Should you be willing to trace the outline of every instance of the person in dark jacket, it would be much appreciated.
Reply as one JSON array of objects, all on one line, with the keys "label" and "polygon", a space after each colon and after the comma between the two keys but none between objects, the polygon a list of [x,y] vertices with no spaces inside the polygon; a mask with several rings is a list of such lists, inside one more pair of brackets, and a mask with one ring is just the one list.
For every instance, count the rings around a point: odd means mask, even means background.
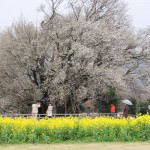
[{"label": "person in dark jacket", "polygon": [[129,108],[127,104],[124,104],[123,113],[123,117],[127,118],[128,116],[128,114]]}]

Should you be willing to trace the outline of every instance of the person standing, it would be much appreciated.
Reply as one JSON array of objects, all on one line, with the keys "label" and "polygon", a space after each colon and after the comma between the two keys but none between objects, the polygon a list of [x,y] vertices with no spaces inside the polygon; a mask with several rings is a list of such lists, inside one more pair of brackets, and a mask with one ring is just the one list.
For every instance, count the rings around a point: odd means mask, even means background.
[{"label": "person standing", "polygon": [[35,102],[37,103],[32,104],[32,117],[35,119],[37,119],[38,109],[40,106],[40,101]]},{"label": "person standing", "polygon": [[47,115],[50,119],[52,116],[53,106],[51,104],[50,102],[47,110]]},{"label": "person standing", "polygon": [[124,104],[123,113],[123,117],[127,118],[128,116],[128,114],[129,108],[127,104]]},{"label": "person standing", "polygon": [[110,105],[110,110],[111,116],[115,116],[114,115],[116,111],[115,105],[113,104]]},{"label": "person standing", "polygon": [[148,105],[148,113],[150,113],[150,105]]}]

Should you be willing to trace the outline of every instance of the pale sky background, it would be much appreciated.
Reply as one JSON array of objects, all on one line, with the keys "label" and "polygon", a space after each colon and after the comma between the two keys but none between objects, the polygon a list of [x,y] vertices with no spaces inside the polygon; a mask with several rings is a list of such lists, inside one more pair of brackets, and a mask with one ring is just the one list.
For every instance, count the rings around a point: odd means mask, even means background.
[{"label": "pale sky background", "polygon": [[[2,30],[11,25],[12,23],[13,22],[18,20],[22,16],[28,21],[39,22],[41,17],[40,11],[39,13],[37,10],[37,8],[45,1],[43,0],[0,0],[0,30]],[[123,0],[128,3],[128,14],[131,16],[133,25],[138,28],[148,27],[146,26],[150,25],[150,0]]]}]

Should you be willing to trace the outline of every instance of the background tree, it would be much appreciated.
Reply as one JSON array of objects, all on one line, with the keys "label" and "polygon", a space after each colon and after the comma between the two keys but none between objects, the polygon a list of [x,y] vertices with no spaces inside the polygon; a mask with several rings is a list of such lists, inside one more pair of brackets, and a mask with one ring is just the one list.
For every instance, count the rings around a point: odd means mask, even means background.
[{"label": "background tree", "polygon": [[40,9],[45,15],[40,27],[36,27],[31,23],[21,20],[16,23],[4,31],[0,35],[0,54],[1,58],[0,77],[0,83],[2,88],[1,93],[1,98],[8,98],[18,108],[19,105],[24,108],[28,108],[28,104],[37,99],[41,99],[42,107],[40,111],[42,113],[46,113],[47,103],[50,100],[62,112],[74,113],[79,111],[83,100],[89,97],[96,98],[99,94],[103,95],[112,87],[116,89],[117,94],[138,97],[142,92],[142,84],[141,79],[144,74],[141,67],[144,63],[146,64],[149,57],[149,29],[139,31],[135,31],[132,26],[126,13],[126,4],[119,0],[68,0],[68,13],[64,14],[60,13],[58,9],[61,4],[62,0],[50,0],[46,1],[46,5],[41,5]]}]

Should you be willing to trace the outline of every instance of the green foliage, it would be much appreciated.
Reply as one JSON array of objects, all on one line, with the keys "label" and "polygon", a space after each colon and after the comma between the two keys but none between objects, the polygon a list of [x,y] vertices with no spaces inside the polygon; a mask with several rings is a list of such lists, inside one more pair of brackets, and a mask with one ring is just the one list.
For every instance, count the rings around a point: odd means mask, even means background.
[{"label": "green foliage", "polygon": [[137,108],[136,110],[137,106],[137,100],[136,99],[131,97],[130,100],[131,101],[133,105],[129,106],[129,114],[136,115],[136,112]]},{"label": "green foliage", "polygon": [[139,113],[143,114],[147,114],[149,112],[148,107],[149,103],[150,105],[150,100],[148,100],[144,102],[140,102],[139,105],[139,109],[140,107]]},{"label": "green foliage", "polygon": [[105,94],[104,94],[102,99],[100,100],[99,101],[100,105],[99,103],[100,111],[101,112],[106,113],[110,113],[110,105],[113,104],[114,104],[116,108],[116,113],[118,109],[118,103],[120,99],[121,98],[117,96],[115,88],[109,88],[108,92]]}]

